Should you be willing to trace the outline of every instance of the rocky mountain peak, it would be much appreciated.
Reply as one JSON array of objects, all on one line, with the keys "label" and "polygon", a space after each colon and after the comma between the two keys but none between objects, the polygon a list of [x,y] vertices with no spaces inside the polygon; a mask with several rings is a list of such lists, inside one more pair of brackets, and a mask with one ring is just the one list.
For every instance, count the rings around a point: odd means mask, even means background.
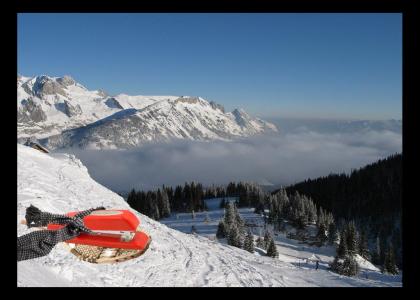
[{"label": "rocky mountain peak", "polygon": [[66,96],[66,92],[64,90],[62,85],[58,82],[52,78],[44,75],[36,77],[32,90],[33,94],[41,98],[45,95],[50,95],[59,94],[65,96]]},{"label": "rocky mountain peak", "polygon": [[218,109],[222,112],[225,113],[225,109],[224,106],[213,101],[210,101],[210,104],[212,108],[216,110]]},{"label": "rocky mountain peak", "polygon": [[67,75],[66,75],[62,77],[57,79],[57,82],[61,84],[62,85],[68,87],[66,86],[74,85],[76,83],[74,79],[71,77]]}]

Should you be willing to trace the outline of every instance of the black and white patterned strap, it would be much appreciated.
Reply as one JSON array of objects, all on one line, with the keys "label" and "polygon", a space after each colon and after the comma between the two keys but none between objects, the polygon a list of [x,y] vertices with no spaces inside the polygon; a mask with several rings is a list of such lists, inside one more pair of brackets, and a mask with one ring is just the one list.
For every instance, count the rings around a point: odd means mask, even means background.
[{"label": "black and white patterned strap", "polygon": [[58,230],[40,230],[29,233],[17,238],[17,260],[19,261],[37,258],[49,254],[56,244],[69,240],[78,236],[82,232],[90,233],[92,231],[83,225],[83,218],[96,210],[100,210],[105,209],[102,207],[94,208],[80,212],[73,217],[45,212],[40,211],[39,209],[31,205],[26,212],[27,227],[39,227],[46,226],[51,223],[65,225],[66,226]]}]

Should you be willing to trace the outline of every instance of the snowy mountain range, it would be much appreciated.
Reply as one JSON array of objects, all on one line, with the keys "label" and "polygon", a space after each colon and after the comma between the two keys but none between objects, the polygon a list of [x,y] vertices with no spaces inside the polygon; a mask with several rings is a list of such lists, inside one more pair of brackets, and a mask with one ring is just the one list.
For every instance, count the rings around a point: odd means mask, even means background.
[{"label": "snowy mountain range", "polygon": [[51,149],[74,147],[93,149],[115,149],[135,147],[150,142],[166,141],[172,139],[211,140],[229,140],[239,137],[243,137],[270,132],[277,132],[277,127],[271,123],[249,116],[243,109],[236,109],[231,112],[226,112],[220,104],[209,102],[200,97],[178,96],[131,96],[123,94],[111,96],[100,90],[91,91],[69,76],[59,77],[51,77],[43,75],[31,78],[19,76],[17,80],[18,132],[18,141],[22,142],[31,137],[37,139]]},{"label": "snowy mountain range", "polygon": [[349,277],[338,275],[324,268],[316,270],[309,265],[297,263],[295,256],[306,251],[316,251],[299,244],[290,244],[287,239],[278,242],[279,258],[275,259],[223,244],[202,236],[184,233],[170,228],[131,209],[123,198],[94,181],[89,175],[87,168],[75,156],[62,153],[54,153],[46,154],[32,148],[18,144],[18,236],[34,231],[19,222],[24,218],[26,209],[31,203],[44,211],[59,213],[101,206],[108,208],[129,209],[141,219],[141,228],[151,235],[152,242],[148,250],[139,258],[116,264],[92,264],[79,260],[68,252],[64,245],[59,244],[46,256],[31,260],[18,262],[17,286],[208,286],[401,286],[401,276],[382,275],[377,268],[365,261],[361,261],[364,272],[370,276]]}]

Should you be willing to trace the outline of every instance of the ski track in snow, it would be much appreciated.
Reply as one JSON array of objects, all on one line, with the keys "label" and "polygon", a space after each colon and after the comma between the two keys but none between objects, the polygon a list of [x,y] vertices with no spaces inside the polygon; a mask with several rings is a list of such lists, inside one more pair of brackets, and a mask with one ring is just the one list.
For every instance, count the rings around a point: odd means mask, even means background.
[{"label": "ski track in snow", "polygon": [[[98,265],[80,261],[68,252],[63,244],[57,245],[48,256],[18,263],[18,286],[337,286],[385,286],[391,284],[386,282],[344,277],[325,270],[300,269],[291,263],[249,253],[244,250],[225,245],[198,235],[184,233],[170,228],[130,209],[126,202],[122,198],[91,179],[86,168],[72,156],[60,154],[45,154],[26,146],[18,145],[18,221],[24,218],[25,210],[31,203],[43,210],[55,213],[64,213],[74,210],[81,210],[101,206],[109,208],[129,209],[141,218],[141,227],[152,236],[152,241],[148,250],[139,258],[112,265]],[[33,231],[18,223],[18,235]],[[397,281],[394,285],[401,285]]]}]

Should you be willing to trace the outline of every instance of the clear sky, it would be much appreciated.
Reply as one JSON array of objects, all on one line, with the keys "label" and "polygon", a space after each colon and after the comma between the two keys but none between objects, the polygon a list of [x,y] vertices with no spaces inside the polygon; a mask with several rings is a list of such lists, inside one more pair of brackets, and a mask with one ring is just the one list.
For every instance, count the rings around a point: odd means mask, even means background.
[{"label": "clear sky", "polygon": [[56,76],[70,75],[89,89],[103,89],[113,95],[121,93],[147,95],[185,95],[198,96],[223,104],[228,111],[239,106],[253,114],[263,117],[357,118],[377,119],[402,118],[402,14],[229,14],[18,14],[18,73],[25,76],[45,75]]}]

